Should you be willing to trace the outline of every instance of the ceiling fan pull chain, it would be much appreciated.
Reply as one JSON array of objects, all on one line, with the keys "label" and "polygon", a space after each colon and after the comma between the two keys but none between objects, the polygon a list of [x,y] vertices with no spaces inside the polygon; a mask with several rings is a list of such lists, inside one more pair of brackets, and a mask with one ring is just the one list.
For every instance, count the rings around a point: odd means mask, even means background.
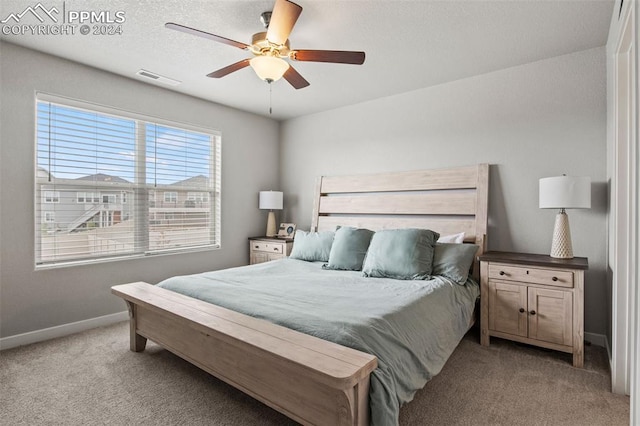
[{"label": "ceiling fan pull chain", "polygon": [[272,112],[272,82],[270,81],[268,81],[269,87],[269,113],[271,116]]}]

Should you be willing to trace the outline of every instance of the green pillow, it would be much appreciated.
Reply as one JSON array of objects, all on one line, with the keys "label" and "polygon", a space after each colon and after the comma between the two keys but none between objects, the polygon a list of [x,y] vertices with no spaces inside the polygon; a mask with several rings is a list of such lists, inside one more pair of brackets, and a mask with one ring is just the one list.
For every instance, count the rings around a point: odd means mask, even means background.
[{"label": "green pillow", "polygon": [[334,235],[334,231],[314,232],[309,232],[297,230],[294,237],[293,247],[289,257],[296,259],[308,261],[328,261]]},{"label": "green pillow", "polygon": [[366,277],[382,277],[409,280],[428,279],[432,272],[432,264],[435,244],[440,235],[432,230],[407,228],[409,229],[384,230],[376,232],[372,238],[363,266],[363,272]]},{"label": "green pillow", "polygon": [[372,237],[374,232],[367,229],[361,229],[350,227],[338,227],[335,234],[329,257],[328,264],[323,265],[323,269],[346,270],[360,271]]},{"label": "green pillow", "polygon": [[444,276],[452,280],[458,284],[464,285],[468,277],[469,272],[478,250],[478,246],[473,244],[436,243],[435,249],[432,274]]}]

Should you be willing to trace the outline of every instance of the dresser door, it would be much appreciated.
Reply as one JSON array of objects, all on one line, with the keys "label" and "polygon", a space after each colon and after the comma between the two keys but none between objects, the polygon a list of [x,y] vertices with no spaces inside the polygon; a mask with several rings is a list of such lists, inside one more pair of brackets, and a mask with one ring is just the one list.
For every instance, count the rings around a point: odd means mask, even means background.
[{"label": "dresser door", "polygon": [[538,340],[570,346],[572,345],[572,338],[573,306],[572,293],[568,291],[543,289],[530,287],[528,291],[529,299],[529,337]]},{"label": "dresser door", "polygon": [[489,329],[492,330],[525,337],[527,336],[527,287],[522,285],[517,285],[496,281],[489,281]]}]

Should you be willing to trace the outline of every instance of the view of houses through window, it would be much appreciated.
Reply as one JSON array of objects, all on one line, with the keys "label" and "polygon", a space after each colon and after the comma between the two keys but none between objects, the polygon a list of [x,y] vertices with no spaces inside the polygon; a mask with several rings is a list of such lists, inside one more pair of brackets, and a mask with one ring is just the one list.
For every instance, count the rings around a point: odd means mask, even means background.
[{"label": "view of houses through window", "polygon": [[58,103],[39,98],[37,104],[36,142],[37,154],[35,205],[36,211],[36,264],[40,266],[115,257],[140,255],[220,245],[220,135],[214,132],[154,122],[131,114],[112,113]]}]

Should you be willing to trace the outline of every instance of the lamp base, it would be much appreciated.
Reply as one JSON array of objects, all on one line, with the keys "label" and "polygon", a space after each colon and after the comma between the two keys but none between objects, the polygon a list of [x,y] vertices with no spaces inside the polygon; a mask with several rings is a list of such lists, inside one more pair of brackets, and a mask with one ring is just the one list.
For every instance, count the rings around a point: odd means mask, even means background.
[{"label": "lamp base", "polygon": [[573,255],[571,237],[568,215],[566,213],[563,209],[557,214],[555,224],[551,251],[550,256],[554,258],[566,259],[570,259],[574,257]]},{"label": "lamp base", "polygon": [[275,215],[273,211],[269,211],[267,225],[266,232],[266,236],[271,237],[275,236],[276,234],[276,224]]}]

